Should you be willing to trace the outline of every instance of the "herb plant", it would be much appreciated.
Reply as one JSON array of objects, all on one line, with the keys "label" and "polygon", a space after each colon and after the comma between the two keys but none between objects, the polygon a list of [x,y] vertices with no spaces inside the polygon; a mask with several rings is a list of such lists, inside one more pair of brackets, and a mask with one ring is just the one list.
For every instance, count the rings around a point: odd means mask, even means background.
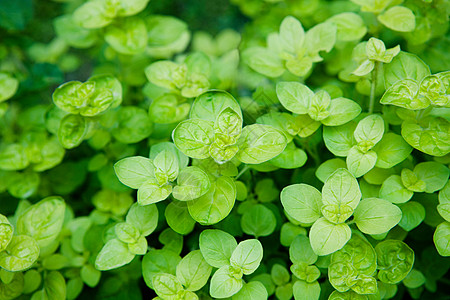
[{"label": "herb plant", "polygon": [[43,1],[17,0],[0,2],[0,300],[19,299],[155,299],[310,300],[329,299],[448,299],[450,258],[450,46],[448,34],[450,7],[446,0],[344,0],[340,1],[248,0],[187,1],[111,0],[63,0]]}]

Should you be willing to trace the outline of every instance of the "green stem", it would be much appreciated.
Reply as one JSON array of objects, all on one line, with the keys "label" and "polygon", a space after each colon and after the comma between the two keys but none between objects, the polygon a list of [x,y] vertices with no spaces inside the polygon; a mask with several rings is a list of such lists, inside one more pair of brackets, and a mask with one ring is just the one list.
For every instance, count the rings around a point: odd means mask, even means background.
[{"label": "green stem", "polygon": [[235,180],[236,180],[248,170],[251,168],[247,165],[244,166],[244,167],[238,174],[235,178]]},{"label": "green stem", "polygon": [[375,62],[375,64],[374,68],[372,72],[372,78],[370,95],[369,110],[369,114],[372,114],[374,110],[375,102],[375,96],[377,81],[379,65],[380,64],[379,62]]}]

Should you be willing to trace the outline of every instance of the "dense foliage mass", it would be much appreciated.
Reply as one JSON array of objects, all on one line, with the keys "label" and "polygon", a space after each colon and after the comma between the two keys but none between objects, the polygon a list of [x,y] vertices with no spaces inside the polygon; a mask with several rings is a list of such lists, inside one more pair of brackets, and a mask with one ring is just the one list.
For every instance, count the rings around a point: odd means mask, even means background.
[{"label": "dense foliage mass", "polygon": [[0,3],[0,300],[17,299],[230,299],[234,300],[401,299],[448,299],[450,258],[450,39],[448,35],[450,4],[445,0],[231,0],[165,1],[133,0],[60,0],[48,1],[14,0]]}]

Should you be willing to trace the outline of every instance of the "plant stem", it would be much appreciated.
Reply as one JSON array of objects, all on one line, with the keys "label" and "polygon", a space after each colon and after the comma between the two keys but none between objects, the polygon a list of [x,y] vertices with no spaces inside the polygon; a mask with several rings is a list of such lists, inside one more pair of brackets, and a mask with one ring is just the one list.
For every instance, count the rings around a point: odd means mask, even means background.
[{"label": "plant stem", "polygon": [[248,170],[251,168],[247,165],[245,165],[243,169],[239,172],[235,179],[236,180]]},{"label": "plant stem", "polygon": [[375,96],[377,81],[379,65],[380,64],[379,62],[375,62],[375,64],[374,68],[372,72],[372,78],[370,95],[369,110],[369,114],[372,114],[374,109],[375,103]]}]

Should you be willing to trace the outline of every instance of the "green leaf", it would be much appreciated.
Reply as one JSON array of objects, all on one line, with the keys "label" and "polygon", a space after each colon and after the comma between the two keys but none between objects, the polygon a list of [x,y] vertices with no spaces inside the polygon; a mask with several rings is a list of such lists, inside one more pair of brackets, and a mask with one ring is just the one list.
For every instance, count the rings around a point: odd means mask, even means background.
[{"label": "green leaf", "polygon": [[188,209],[193,219],[203,225],[211,225],[217,223],[225,218],[230,212],[234,205],[236,197],[236,188],[233,180],[227,176],[223,176],[218,178],[215,182],[211,184],[211,187],[208,192],[199,198],[192,201],[188,202]]},{"label": "green leaf", "polygon": [[351,236],[351,231],[348,225],[344,223],[338,224],[334,224],[322,217],[315,222],[311,228],[310,234],[310,238],[311,246],[314,252],[318,255],[322,256],[330,254],[342,248],[347,242]]},{"label": "green leaf", "polygon": [[5,251],[0,252],[0,266],[8,271],[13,272],[17,272],[25,270],[31,267],[35,263],[38,258],[40,253],[40,249],[36,241],[32,237],[25,235],[14,235],[5,250]]},{"label": "green leaf", "polygon": [[418,179],[423,181],[426,185],[425,192],[428,193],[433,193],[440,190],[445,186],[448,181],[450,172],[448,168],[444,165],[439,163],[430,161],[431,162],[426,162],[420,163],[416,165],[413,172],[415,173]]},{"label": "green leaf", "polygon": [[357,125],[353,121],[346,124],[336,127],[324,127],[323,132],[323,136],[324,142],[328,150],[335,155],[341,157],[346,157],[349,151],[355,144],[354,132]]},{"label": "green leaf", "polygon": [[261,204],[256,204],[249,209],[244,212],[241,219],[241,226],[244,233],[255,236],[256,237],[267,236],[273,233],[275,229],[276,225],[276,220],[275,216],[272,211],[265,206]]},{"label": "green leaf", "polygon": [[402,215],[400,208],[386,200],[377,198],[368,198],[361,201],[354,213],[354,219],[358,228],[363,232],[369,234],[381,234],[388,231],[400,222]]},{"label": "green leaf", "polygon": [[165,273],[160,273],[153,276],[152,282],[153,287],[158,296],[164,299],[174,299],[184,290],[182,285],[179,281],[174,275]]},{"label": "green leaf", "polygon": [[418,270],[414,269],[411,270],[411,271],[403,281],[402,281],[404,285],[408,288],[413,289],[417,288],[425,284],[426,280],[425,275],[424,277],[423,273]]},{"label": "green leaf", "polygon": [[413,192],[405,188],[403,184],[400,176],[396,175],[392,175],[386,179],[383,183],[380,190],[379,194],[381,198],[389,201],[393,203],[404,203],[410,200],[413,196]]},{"label": "green leaf", "polygon": [[[328,273],[330,282],[337,290],[342,291],[348,290],[349,287],[358,292],[367,287],[366,291],[373,288],[372,284],[374,280],[373,275],[377,268],[376,258],[377,259],[376,252],[372,246],[362,235],[354,234],[345,246],[340,250],[332,254],[331,259],[331,263],[328,268]],[[367,281],[367,286],[364,288],[364,281]],[[361,277],[362,281],[358,281],[357,277]],[[363,286],[361,287],[361,282]]]},{"label": "green leaf", "polygon": [[333,48],[336,41],[336,37],[337,27],[334,23],[325,22],[324,23],[320,23],[309,29],[305,36],[305,45],[308,49],[309,53],[312,54],[314,61],[320,61],[323,59],[316,54],[320,51],[330,52]]},{"label": "green leaf", "polygon": [[97,36],[93,30],[86,29],[76,24],[71,14],[62,15],[54,19],[54,25],[55,31],[58,37],[62,39],[69,45],[76,48],[87,48],[92,46],[97,40]]},{"label": "green leaf", "polygon": [[211,297],[220,299],[230,297],[237,293],[243,286],[243,280],[234,274],[234,270],[230,265],[225,265],[215,272],[211,279],[210,288],[210,293]]},{"label": "green leaf", "polygon": [[401,241],[397,240],[384,240],[378,244],[375,248],[377,255],[377,262],[379,271],[378,274],[378,278],[381,282],[391,284],[397,284],[405,278],[412,269],[414,262],[414,252],[408,245]]},{"label": "green leaf", "polygon": [[236,154],[236,157],[242,162],[248,164],[258,164],[269,160],[280,154],[285,148],[287,144],[287,140],[284,134],[280,131],[268,125],[253,124],[244,127],[237,143],[239,150]]},{"label": "green leaf", "polygon": [[380,22],[387,27],[395,31],[402,32],[410,32],[414,30],[416,25],[414,13],[408,8],[403,6],[393,6],[386,11],[381,14],[377,17]]},{"label": "green leaf", "polygon": [[178,176],[177,181],[177,185],[173,189],[173,197],[178,200],[182,201],[186,201],[193,200],[202,196],[206,194],[211,188],[211,184],[208,175],[200,168],[193,166],[182,169]]},{"label": "green leaf", "polygon": [[53,272],[47,273],[44,277],[44,285],[42,291],[41,289],[43,299],[65,299],[66,297],[66,285],[65,280],[63,276],[60,272],[55,271],[51,271]]},{"label": "green leaf", "polygon": [[298,126],[298,135],[301,137],[308,137],[310,136],[318,130],[321,125],[321,122],[316,121],[312,119],[309,115],[305,114],[303,115],[299,115],[295,117],[295,126]]},{"label": "green leaf", "polygon": [[174,181],[178,176],[179,168],[178,159],[173,151],[164,150],[159,152],[153,161],[153,165],[155,166],[154,174],[159,184],[165,184],[170,181]]},{"label": "green leaf", "polygon": [[31,206],[20,215],[17,221],[16,229],[19,234],[23,234],[34,238],[34,240],[38,243],[39,247],[44,247],[53,243],[60,233],[62,228],[66,206],[62,198],[57,196],[53,196],[45,198],[39,202]]},{"label": "green leaf", "polygon": [[181,103],[184,99],[179,96],[175,94],[171,94],[167,93],[153,100],[149,108],[149,115],[155,123],[162,124],[168,124],[177,123],[181,121],[187,117],[189,113],[190,107],[189,103]]},{"label": "green leaf", "polygon": [[334,158],[326,161],[321,164],[316,170],[315,174],[318,179],[323,182],[325,182],[328,177],[338,169],[342,168],[346,168],[346,162],[343,160],[339,158]]},{"label": "green leaf", "polygon": [[283,266],[277,263],[272,266],[271,272],[271,276],[274,283],[278,286],[284,285],[290,282],[290,275],[288,270]]},{"label": "green leaf", "polygon": [[348,170],[342,168],[337,170],[327,178],[324,185],[322,189],[322,200],[325,205],[330,205],[334,204],[340,206],[348,206],[353,210],[357,207],[360,202],[361,196],[361,192],[357,181],[355,178]]},{"label": "green leaf", "polygon": [[282,61],[277,54],[265,48],[261,47],[252,47],[243,51],[242,56],[243,61],[252,69],[257,72],[264,75],[269,77],[274,78],[281,76],[285,71],[285,69]]},{"label": "green leaf", "polygon": [[415,192],[423,192],[425,191],[426,185],[424,181],[420,180],[414,172],[406,168],[401,171],[401,176],[402,184],[409,190]]},{"label": "green leaf", "polygon": [[448,222],[444,222],[440,224],[439,224],[436,229],[433,236],[433,240],[437,250],[440,255],[445,257],[450,256],[450,223]]},{"label": "green leaf", "polygon": [[105,86],[94,81],[89,80],[83,83],[78,81],[70,81],[59,86],[54,92],[52,96],[53,101],[58,107],[67,112],[73,114],[79,114],[83,116],[90,117],[100,114],[110,107],[114,100],[113,92]]},{"label": "green leaf", "polygon": [[131,262],[135,256],[135,254],[131,253],[128,248],[127,244],[122,242],[117,239],[111,239],[104,245],[100,252],[97,256],[95,262],[95,266],[98,270],[103,271],[109,270],[113,269],[118,268]]},{"label": "green leaf", "polygon": [[176,232],[183,235],[189,234],[194,228],[196,222],[190,215],[187,206],[185,202],[176,201],[172,201],[165,209],[165,217],[166,221],[170,227]]},{"label": "green leaf", "polygon": [[233,236],[223,231],[214,229],[207,229],[202,231],[200,235],[199,244],[200,250],[205,260],[212,266],[216,268],[221,268],[221,267],[229,264],[233,251],[237,248],[237,243]]},{"label": "green leaf", "polygon": [[83,282],[87,284],[89,287],[93,287],[97,286],[99,282],[101,277],[101,273],[100,271],[96,269],[90,264],[86,264],[81,268],[80,275]]},{"label": "green leaf", "polygon": [[19,85],[19,81],[15,78],[7,73],[0,72],[0,103],[10,98],[15,94],[17,90]]},{"label": "green leaf", "polygon": [[215,121],[214,132],[216,136],[216,140],[219,139],[225,142],[230,142],[230,144],[234,144],[237,137],[241,134],[242,128],[242,121],[243,123],[242,117],[231,108],[227,108],[222,110]]},{"label": "green leaf", "polygon": [[104,37],[106,42],[116,51],[122,54],[128,55],[132,55],[140,53],[144,51],[147,44],[147,30],[145,24],[142,18],[137,17],[132,18],[127,18],[119,20],[108,26],[105,30]]},{"label": "green leaf", "polygon": [[412,121],[406,121],[402,123],[402,129],[401,133],[406,142],[415,148],[427,154],[435,156],[444,156],[450,152],[450,133],[449,135],[450,124],[447,120],[440,118],[427,118],[419,123]]},{"label": "green leaf", "polygon": [[307,86],[297,82],[279,82],[276,86],[276,90],[277,96],[282,105],[288,110],[294,113],[300,114],[304,114],[308,113],[308,109],[310,105],[310,102],[314,94]]},{"label": "green leaf", "polygon": [[5,250],[8,245],[10,242],[13,236],[13,231],[14,231],[12,226],[6,217],[0,214],[0,253]]},{"label": "green leaf", "polygon": [[[171,61],[157,61],[148,66],[145,70],[145,74],[148,80],[152,83],[158,86],[171,90],[177,90],[177,84],[184,84],[186,75],[186,70],[184,70],[178,64]],[[183,81],[181,82],[175,82],[178,81]]]},{"label": "green leaf", "polygon": [[426,76],[430,75],[430,70],[428,66],[420,59],[416,56],[412,54],[404,52],[400,52],[393,60],[391,63],[386,65],[384,75],[386,86],[388,88],[396,83],[397,81],[405,79],[410,79],[419,82]]},{"label": "green leaf", "polygon": [[329,107],[330,115],[326,118],[320,121],[322,124],[328,126],[339,126],[349,122],[358,116],[361,112],[361,108],[355,101],[340,97],[332,100]]},{"label": "green leaf", "polygon": [[283,207],[288,214],[297,221],[303,223],[312,223],[316,221],[321,215],[322,200],[322,196],[320,192],[315,188],[309,185],[303,184],[295,184],[284,188],[282,191],[280,196]]},{"label": "green leaf", "polygon": [[289,222],[287,222],[282,225],[280,232],[280,242],[282,246],[288,247],[290,246],[297,235],[306,235],[306,229],[302,227],[298,226],[295,225]]},{"label": "green leaf", "polygon": [[310,242],[309,238],[304,235],[299,234],[295,237],[291,244],[289,248],[289,256],[292,263],[297,264],[306,263],[304,264],[311,265],[317,261],[318,257],[312,248]]},{"label": "green leaf", "polygon": [[212,268],[206,261],[201,254],[200,250],[192,251],[183,258],[177,266],[176,271],[176,275],[178,279],[187,291],[196,291],[202,288],[207,282],[211,273]]},{"label": "green leaf", "polygon": [[284,285],[276,287],[275,291],[275,295],[277,299],[291,299],[293,295],[293,291],[292,284],[290,283]]},{"label": "green leaf", "polygon": [[148,180],[154,178],[155,167],[152,160],[141,156],[134,156],[125,158],[115,163],[114,168],[116,174],[118,178],[123,184],[135,189],[137,189],[141,186]]},{"label": "green leaf", "polygon": [[30,163],[24,147],[19,144],[12,143],[7,145],[2,145],[0,149],[0,165],[2,170],[20,170],[26,168]]},{"label": "green leaf", "polygon": [[181,253],[183,246],[183,236],[177,233],[170,228],[165,228],[160,234],[158,238],[159,242],[164,245],[162,249],[167,249],[179,254]]},{"label": "green leaf", "polygon": [[67,114],[61,121],[58,132],[58,136],[59,140],[63,147],[67,149],[71,149],[76,147],[80,145],[83,141],[89,129],[89,124],[86,119],[79,115],[75,115]]},{"label": "green leaf", "polygon": [[346,162],[348,169],[356,178],[360,177],[364,175],[375,167],[377,160],[377,152],[370,150],[364,153],[357,146],[353,146],[350,150],[347,157]]},{"label": "green leaf", "polygon": [[85,3],[77,8],[74,12],[73,15],[74,22],[81,26],[85,28],[91,29],[104,27],[112,22],[112,17],[108,15],[101,1],[91,1]]},{"label": "green leaf", "polygon": [[158,154],[164,150],[172,152],[177,157],[178,163],[180,169],[186,168],[189,162],[189,158],[176,148],[176,147],[173,143],[169,142],[162,142],[151,146],[150,153],[150,159],[155,159]]},{"label": "green leaf", "polygon": [[315,281],[311,283],[304,282],[306,281],[299,280],[294,283],[293,288],[293,295],[295,300],[318,300],[320,296],[321,290],[320,284],[316,281]]},{"label": "green leaf", "polygon": [[377,154],[377,160],[375,166],[379,168],[389,169],[405,160],[409,156],[412,151],[412,147],[409,146],[401,136],[391,132],[384,134],[382,139],[375,145],[373,149]]},{"label": "green leaf", "polygon": [[122,223],[117,223],[114,227],[115,233],[118,239],[123,242],[129,244],[137,242],[140,236],[140,233],[138,229],[131,224],[124,222],[120,222]]},{"label": "green leaf", "polygon": [[240,242],[234,250],[232,254],[230,259],[230,263],[232,266],[240,268],[245,275],[252,274],[259,266],[263,256],[263,248],[260,242],[256,239],[251,239]]},{"label": "green leaf", "polygon": [[398,81],[387,89],[379,103],[388,104],[397,106],[412,110],[416,110],[423,109],[427,108],[431,104],[429,100],[425,97],[418,97],[419,88],[419,84],[414,80],[410,79],[404,79]]},{"label": "green leaf", "polygon": [[297,148],[293,142],[289,142],[286,147],[280,154],[269,161],[269,162],[278,167],[286,169],[294,169],[302,167],[307,161],[307,156],[304,150]]},{"label": "green leaf", "polygon": [[241,108],[236,100],[233,96],[228,93],[224,91],[211,91],[204,93],[197,97],[192,105],[190,117],[194,119],[201,119],[213,122],[215,122],[220,113],[225,109],[230,108],[242,118]]},{"label": "green leaf", "polygon": [[166,273],[174,275],[176,274],[176,268],[181,259],[177,254],[170,250],[163,249],[159,250],[155,249],[151,249],[143,258],[142,263],[142,273],[144,280],[148,287],[153,288],[152,280],[155,275],[161,273]]},{"label": "green leaf", "polygon": [[127,214],[126,218],[126,222],[131,224],[138,229],[143,236],[147,236],[153,232],[156,228],[158,223],[158,208],[154,205],[150,205],[142,206],[136,203],[134,203],[130,208]]},{"label": "green leaf", "polygon": [[357,14],[352,12],[345,12],[333,16],[326,21],[330,22],[336,25],[337,29],[337,40],[344,41],[357,41],[361,39],[367,33],[367,28],[364,23],[363,19]]},{"label": "green leaf", "polygon": [[280,32],[279,36],[280,46],[283,50],[289,52],[293,54],[299,53],[302,49],[305,38],[304,30],[301,23],[295,18],[291,16],[286,16],[283,20],[280,26]]},{"label": "green leaf", "polygon": [[354,135],[356,141],[361,151],[366,152],[374,146],[382,139],[384,132],[384,121],[382,117],[378,115],[369,115],[360,121],[357,126],[355,130]]},{"label": "green leaf", "polygon": [[121,16],[131,16],[136,14],[144,10],[147,5],[149,1],[150,0],[130,0],[132,1],[120,2],[120,8],[118,11],[118,15]]},{"label": "green leaf", "polygon": [[359,66],[351,73],[357,76],[365,76],[370,73],[372,72],[375,67],[375,63],[371,60],[367,59],[360,63]]},{"label": "green leaf", "polygon": [[248,283],[245,283],[238,293],[237,293],[232,296],[232,300],[264,300],[268,298],[268,293],[265,287],[262,282],[256,281],[252,281]]},{"label": "green leaf", "polygon": [[138,190],[138,203],[141,205],[147,205],[159,202],[166,199],[170,195],[172,191],[172,186],[168,185],[162,185],[161,187],[156,179],[152,178],[153,179],[149,179],[140,186]]},{"label": "green leaf", "polygon": [[172,137],[177,148],[186,155],[193,158],[200,159],[204,159],[210,157],[209,151],[209,147],[213,141],[214,137],[214,123],[210,121],[207,121],[199,119],[189,119],[191,120],[186,120],[179,123],[173,132]]},{"label": "green leaf", "polygon": [[148,137],[153,131],[153,126],[152,122],[147,113],[144,109],[138,107],[132,106],[121,106],[116,113],[116,118],[117,124],[111,131],[111,132],[115,139],[122,143],[129,144],[136,143],[141,141]]}]

